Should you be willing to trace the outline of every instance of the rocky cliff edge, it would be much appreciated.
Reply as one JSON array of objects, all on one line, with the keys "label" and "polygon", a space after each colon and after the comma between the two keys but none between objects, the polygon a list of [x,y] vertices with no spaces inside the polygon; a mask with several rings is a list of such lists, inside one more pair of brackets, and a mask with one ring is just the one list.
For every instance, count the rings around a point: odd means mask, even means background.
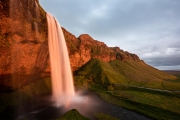
[{"label": "rocky cliff edge", "polygon": [[119,47],[108,47],[105,43],[95,40],[90,36],[87,34],[82,34],[77,38],[72,34],[67,31],[66,29],[62,28],[63,30],[66,41],[68,48],[70,59],[71,64],[73,71],[77,70],[77,69],[85,64],[90,60],[93,58],[97,58],[105,62],[108,62],[112,60],[116,60],[117,59],[121,61],[132,60],[138,62],[140,62],[141,61],[139,57],[135,54],[130,53],[126,51],[121,50]]}]

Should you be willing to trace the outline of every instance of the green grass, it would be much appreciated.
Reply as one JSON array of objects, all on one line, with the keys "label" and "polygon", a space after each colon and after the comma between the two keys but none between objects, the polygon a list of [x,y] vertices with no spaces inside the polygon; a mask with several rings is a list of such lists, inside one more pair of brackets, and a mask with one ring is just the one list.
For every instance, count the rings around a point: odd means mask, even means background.
[{"label": "green grass", "polygon": [[[121,106],[148,116],[155,119],[162,119],[166,120],[166,119],[170,120],[179,119],[180,117],[180,93],[172,91],[180,91],[180,82],[179,75],[169,74],[158,70],[142,62],[126,61],[124,62],[116,60],[106,63],[100,60],[96,59],[92,59],[92,60],[75,72],[75,82],[77,86],[90,89],[95,91],[105,100],[113,104]],[[155,90],[159,88],[161,90]],[[171,90],[169,92],[165,90]],[[153,90],[147,88],[152,88]]]},{"label": "green grass", "polygon": [[132,110],[137,112],[148,116],[154,119],[170,120],[174,120],[179,118],[180,117],[179,104],[180,99],[175,97],[172,98],[168,96],[160,95],[152,93],[142,92],[136,91],[129,90],[131,91],[126,90],[116,91],[117,90],[112,91],[108,91],[101,89],[95,89],[98,87],[92,87],[92,89],[96,91],[101,97],[103,99],[113,104],[124,107],[124,108]]},{"label": "green grass", "polygon": [[[166,96],[161,94],[155,94],[148,92],[141,91],[143,92],[138,91],[126,90],[122,90],[120,91],[113,91],[110,93],[114,96],[118,97],[122,99],[129,100],[139,103],[145,104],[151,106],[157,107],[160,108],[174,112],[180,114],[180,98],[175,96],[174,97],[171,95],[168,96],[168,92]],[[171,94],[170,92],[169,94]]]},{"label": "green grass", "polygon": [[99,120],[120,120],[112,116],[105,114],[101,113],[97,113],[94,115],[96,119],[97,118]]},{"label": "green grass", "polygon": [[170,89],[170,88],[163,86],[162,87],[162,82],[166,83],[167,81],[165,80],[170,80],[170,82],[176,80],[177,78],[177,77],[163,72],[156,69],[142,62],[126,61],[125,62],[114,60],[116,61],[112,61],[108,64],[111,64],[115,70],[119,72],[119,74],[121,74],[125,76],[126,78],[131,80],[130,85],[133,85],[153,88],[166,89]]},{"label": "green grass", "polygon": [[49,93],[51,90],[51,79],[49,78],[46,78],[42,79],[27,85],[20,88],[22,89],[18,90],[21,91],[30,96],[31,97],[42,94]]},{"label": "green grass", "polygon": [[66,113],[59,119],[57,120],[90,120],[90,119],[83,116],[75,109],[73,109],[71,110]]},{"label": "green grass", "polygon": [[85,65],[77,71],[75,73],[75,78],[79,76],[81,76],[81,79],[83,75],[85,77],[82,79],[86,79],[91,80],[96,83],[98,84],[105,85],[123,83],[127,83],[128,79],[127,81],[126,78],[122,75],[118,73],[117,72],[117,71],[112,68],[113,67],[109,65],[111,64],[106,63],[96,59],[93,59],[90,61]]},{"label": "green grass", "polygon": [[126,61],[124,62],[117,60],[111,61],[108,63],[102,61],[97,59],[92,59],[86,64],[77,71],[75,73],[75,83],[80,84],[82,84],[84,80],[85,81],[92,81],[96,83],[96,84],[107,85],[117,84],[134,86],[141,87],[146,87],[155,89],[174,90],[180,90],[180,83],[179,81],[177,85],[178,78],[177,76],[171,75],[158,70],[148,65],[143,62]]},{"label": "green grass", "polygon": [[[64,114],[61,118],[57,119],[58,120],[90,120],[90,119],[80,114],[76,109],[73,109],[69,111]],[[116,118],[107,114],[101,113],[95,113],[94,116],[97,120],[120,120]]]}]

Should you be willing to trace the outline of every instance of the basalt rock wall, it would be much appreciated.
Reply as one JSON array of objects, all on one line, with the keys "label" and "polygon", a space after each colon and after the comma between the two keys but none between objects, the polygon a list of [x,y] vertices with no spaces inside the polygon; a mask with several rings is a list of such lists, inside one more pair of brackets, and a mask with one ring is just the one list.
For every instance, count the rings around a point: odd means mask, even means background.
[{"label": "basalt rock wall", "polygon": [[47,34],[47,29],[46,14],[42,7],[39,4],[38,0],[0,0],[0,85],[4,88],[8,87],[17,88],[41,77],[46,76],[45,72],[41,72],[48,68],[48,57]]},{"label": "basalt rock wall", "polygon": [[62,27],[66,41],[68,48],[70,58],[71,66],[74,72],[76,70],[85,64],[90,60],[93,58],[97,58],[105,62],[109,62],[109,61],[117,59],[121,61],[132,60],[138,62],[140,62],[141,61],[137,55],[135,54],[130,53],[126,51],[121,50],[119,47],[108,47],[105,43],[95,40],[90,36],[87,34],[83,34],[81,35],[77,38],[72,34],[65,29],[63,28]]}]

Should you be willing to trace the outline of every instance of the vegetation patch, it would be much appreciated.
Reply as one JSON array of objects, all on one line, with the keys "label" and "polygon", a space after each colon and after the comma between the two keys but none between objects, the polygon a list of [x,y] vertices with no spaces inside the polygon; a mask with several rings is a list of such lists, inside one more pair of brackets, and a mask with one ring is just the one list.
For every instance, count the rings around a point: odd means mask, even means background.
[{"label": "vegetation patch", "polygon": [[98,93],[102,98],[108,102],[109,102],[116,105],[124,107],[124,108],[132,110],[142,114],[146,115],[155,119],[171,120],[178,119],[180,116],[180,114],[175,112],[174,112],[164,109],[158,107],[145,104],[139,103],[141,102],[136,102],[131,100],[125,99],[111,95],[111,94],[104,92],[98,92]]},{"label": "vegetation patch", "polygon": [[97,113],[94,115],[96,119],[97,118],[99,120],[120,120],[112,116],[102,113]]},{"label": "vegetation patch", "polygon": [[90,119],[83,116],[75,109],[73,109],[69,111],[62,116],[59,120],[90,120]]},{"label": "vegetation patch", "polygon": [[97,59],[92,59],[78,70],[75,73],[75,83],[77,79],[76,78],[81,78],[80,82],[87,79],[92,81],[96,83],[97,84],[109,86],[110,85],[117,85],[128,86],[143,87],[155,89],[168,90],[180,90],[180,83],[176,84],[178,80],[178,77],[173,75],[168,74],[158,70],[142,62],[135,62],[130,60],[128,61],[123,62],[118,60],[111,61],[108,63],[102,61]]}]

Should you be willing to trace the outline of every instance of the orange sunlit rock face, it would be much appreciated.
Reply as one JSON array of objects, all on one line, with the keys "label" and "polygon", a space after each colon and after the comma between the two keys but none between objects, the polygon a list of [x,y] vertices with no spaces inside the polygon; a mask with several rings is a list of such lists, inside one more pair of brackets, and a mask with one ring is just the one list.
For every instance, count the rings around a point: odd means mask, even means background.
[{"label": "orange sunlit rock face", "polygon": [[48,65],[48,57],[47,34],[47,26],[45,13],[42,9],[37,1],[33,0],[1,0],[0,5],[2,6],[0,12],[0,69],[0,84],[2,85],[9,86],[13,88],[17,88],[23,85],[38,79],[42,76],[46,76],[43,71]]},{"label": "orange sunlit rock face", "polygon": [[105,43],[95,40],[90,36],[87,34],[83,34],[81,35],[77,38],[66,30],[66,29],[63,28],[63,30],[66,41],[68,48],[70,58],[71,66],[74,72],[76,70],[85,64],[90,60],[93,58],[97,58],[105,62],[109,62],[109,61],[117,59],[122,61],[131,60],[136,61],[140,61],[139,57],[137,55],[126,52],[122,50],[118,47],[108,47]]}]

